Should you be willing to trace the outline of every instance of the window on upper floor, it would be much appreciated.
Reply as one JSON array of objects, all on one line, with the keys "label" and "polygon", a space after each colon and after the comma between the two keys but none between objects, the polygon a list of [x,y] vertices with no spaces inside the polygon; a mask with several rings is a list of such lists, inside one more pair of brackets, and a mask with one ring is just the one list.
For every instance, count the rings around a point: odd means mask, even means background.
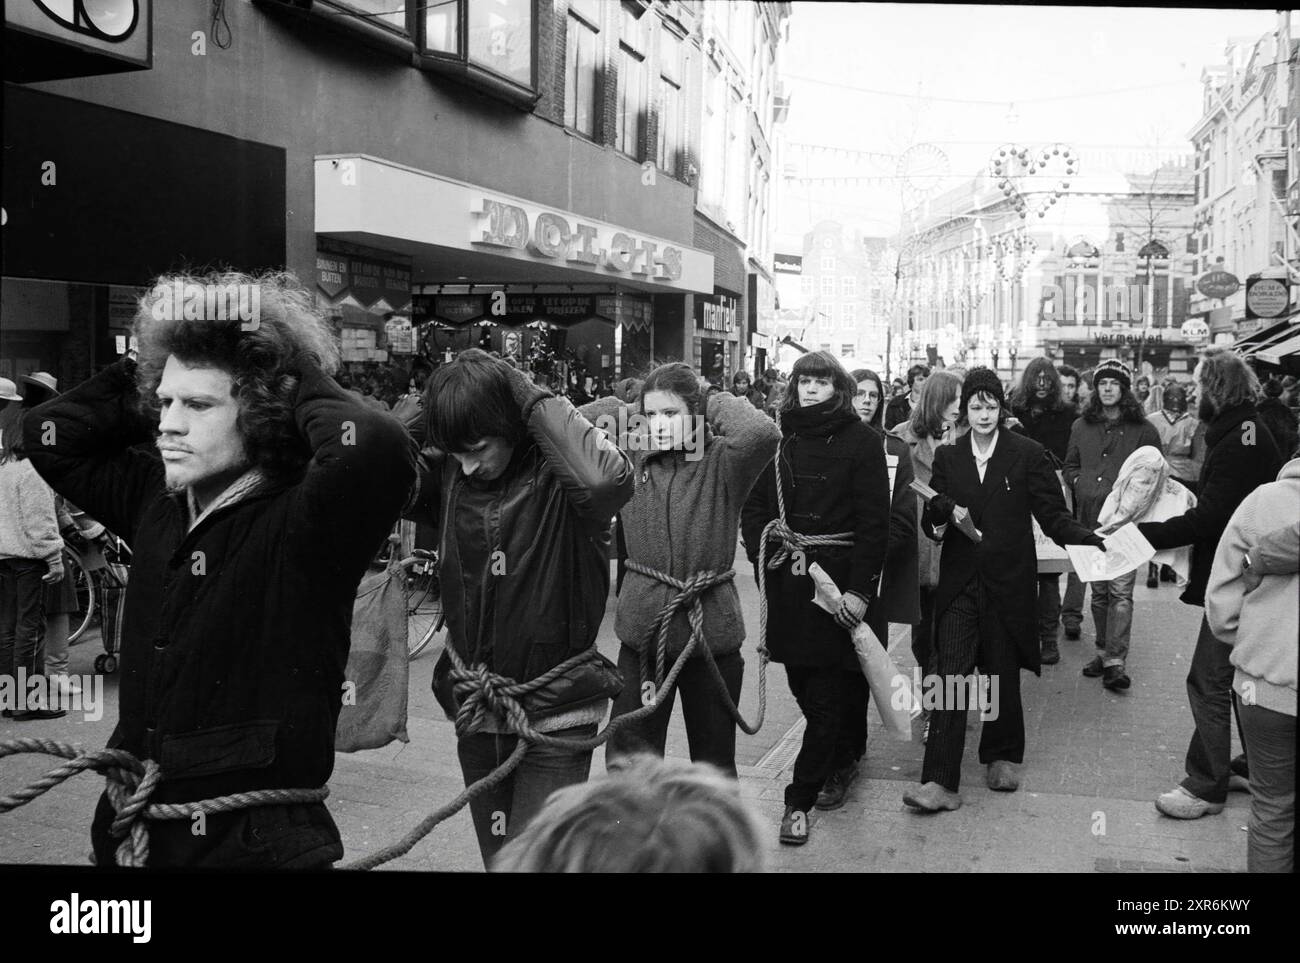
[{"label": "window on upper floor", "polygon": [[616,115],[615,145],[617,149],[639,161],[643,159],[646,145],[644,139],[649,103],[649,76],[647,60],[648,46],[645,35],[648,18],[641,17],[626,2],[622,8],[622,28],[619,45],[617,82],[618,88]]},{"label": "window on upper floor", "polygon": [[566,37],[565,126],[594,139],[598,136],[597,126],[601,115],[601,88],[603,69],[603,47],[601,43],[602,6],[595,0],[570,0]]},{"label": "window on upper floor", "polygon": [[822,297],[833,297],[836,292],[836,279],[834,275],[830,274],[825,274],[821,276],[820,293]]},{"label": "window on upper floor", "polygon": [[822,272],[830,271],[834,271],[836,267],[836,258],[832,255],[822,255],[820,263]]},{"label": "window on upper floor", "polygon": [[683,88],[684,69],[682,40],[666,26],[660,27],[659,72],[659,100],[656,156],[659,167],[672,176],[677,176],[681,165],[683,147],[685,142],[685,116]]},{"label": "window on upper floor", "polygon": [[404,35],[408,33],[407,4],[399,0],[332,0],[332,5],[346,9],[369,23],[391,29]]},{"label": "window on upper floor", "polygon": [[841,305],[840,314],[841,323],[846,327],[853,327],[857,324],[856,303],[848,302]]},{"label": "window on upper floor", "polygon": [[857,297],[857,278],[851,275],[847,275],[842,278],[842,295],[847,298],[853,298]]},{"label": "window on upper floor", "polygon": [[[517,104],[531,106],[538,98],[536,74],[536,0],[405,0],[417,10],[414,18],[420,66],[459,77]],[[390,10],[401,5],[401,0],[390,0],[387,6]],[[365,0],[380,6],[384,0]]]}]

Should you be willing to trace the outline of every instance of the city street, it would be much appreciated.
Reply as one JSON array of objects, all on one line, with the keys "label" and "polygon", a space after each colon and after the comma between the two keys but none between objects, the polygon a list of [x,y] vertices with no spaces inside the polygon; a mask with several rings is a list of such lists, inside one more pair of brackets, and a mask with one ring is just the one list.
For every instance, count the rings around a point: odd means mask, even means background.
[{"label": "city street", "polygon": [[[738,759],[744,792],[770,828],[771,868],[792,872],[1003,871],[1030,872],[1217,872],[1245,870],[1248,795],[1233,792],[1223,814],[1185,823],[1157,815],[1151,800],[1178,781],[1191,724],[1184,682],[1201,610],[1181,604],[1172,585],[1150,591],[1140,581],[1135,591],[1133,645],[1128,667],[1134,686],[1125,694],[1110,693],[1078,671],[1093,653],[1090,617],[1080,641],[1061,641],[1062,660],[1038,678],[1021,673],[1028,747],[1019,792],[1005,795],[987,790],[977,758],[978,714],[971,713],[962,783],[963,809],[931,816],[916,815],[903,808],[901,794],[919,775],[923,746],[884,739],[873,708],[865,768],[842,809],[813,816],[810,842],[801,849],[777,846],[776,831],[782,812],[782,792],[802,734],[802,720],[779,665],[770,666],[767,720],[758,736],[739,736]],[[337,758],[328,805],[342,832],[348,861],[392,842],[462,788],[452,727],[435,703],[428,685],[437,654],[431,647],[411,665],[409,743]],[[83,773],[18,811],[0,816],[0,863],[84,864],[88,859],[89,820],[103,780]],[[467,810],[462,810],[389,868],[407,870],[472,871],[482,869]],[[0,739],[38,735],[102,747],[116,720],[116,677],[108,677],[106,710],[100,722],[84,722],[76,712],[53,722],[0,723]],[[758,614],[757,589],[743,553],[738,553],[737,580],[749,633],[743,711],[751,719],[757,707],[755,644]],[[57,764],[52,757],[25,756],[0,760],[0,788],[10,792]],[[91,640],[72,648],[73,673],[88,672],[100,646]],[[906,630],[895,626],[891,648],[901,669],[913,663]],[[600,636],[602,652],[616,658],[612,592]],[[667,743],[671,757],[689,755],[678,709]],[[603,753],[597,752],[592,772],[603,771]]]}]

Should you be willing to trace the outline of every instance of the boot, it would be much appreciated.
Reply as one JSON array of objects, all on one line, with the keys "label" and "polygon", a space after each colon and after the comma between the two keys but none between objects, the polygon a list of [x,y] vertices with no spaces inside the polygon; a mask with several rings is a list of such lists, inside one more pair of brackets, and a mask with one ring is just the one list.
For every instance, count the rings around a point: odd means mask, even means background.
[{"label": "boot", "polygon": [[1042,665],[1052,665],[1056,664],[1060,661],[1060,657],[1058,645],[1055,639],[1042,641],[1041,646],[1040,660]]}]

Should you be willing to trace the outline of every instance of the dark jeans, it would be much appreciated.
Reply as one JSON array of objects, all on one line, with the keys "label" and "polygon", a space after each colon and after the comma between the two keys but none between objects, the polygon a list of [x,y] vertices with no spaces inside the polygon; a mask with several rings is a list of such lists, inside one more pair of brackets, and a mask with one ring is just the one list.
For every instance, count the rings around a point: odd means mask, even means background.
[{"label": "dark jeans", "polygon": [[[606,746],[607,765],[619,757],[639,752],[650,752],[663,757],[669,722],[679,692],[692,762],[710,763],[737,779],[735,759],[736,725],[720,696],[712,673],[702,657],[689,659],[677,679],[675,687],[655,713],[639,722],[617,730]],[[624,644],[620,649],[618,667],[625,681],[624,688],[613,704],[612,719],[642,707],[640,653]],[[714,657],[732,700],[738,704],[743,681],[744,661],[741,652],[737,651]]]},{"label": "dark jeans", "polygon": [[865,751],[867,691],[866,681],[861,672],[850,672],[841,667],[787,666],[786,671],[791,690],[806,720],[806,727],[800,751],[795,761],[792,780],[784,791],[785,805],[804,811],[811,810],[828,776],[834,771],[855,761]]},{"label": "dark jeans", "polygon": [[1253,799],[1248,833],[1247,872],[1290,873],[1294,871],[1294,841],[1296,785],[1296,717],[1262,707],[1242,704],[1238,698],[1239,717],[1250,758],[1250,780]]},{"label": "dark jeans", "polygon": [[[49,569],[44,561],[30,559],[9,558],[0,560],[0,677],[14,678],[20,667],[30,676],[43,672],[39,650],[44,631],[44,585],[41,579]],[[25,698],[26,692],[15,694],[20,698]],[[6,707],[21,710],[24,706]]]},{"label": "dark jeans", "polygon": [[[1214,636],[1203,616],[1186,684],[1195,727],[1186,755],[1185,766],[1187,775],[1181,784],[1185,790],[1210,803],[1224,803],[1227,798],[1230,769],[1231,741],[1230,716],[1236,709],[1231,689],[1235,670],[1230,661],[1231,647]],[[1240,718],[1237,731],[1241,732]]]},{"label": "dark jeans", "polygon": [[[490,868],[491,860],[508,840],[515,837],[539,811],[553,791],[587,780],[593,751],[571,752],[558,748],[531,746],[519,766],[501,782],[469,803],[484,866]],[[459,739],[457,749],[465,784],[469,786],[486,776],[510,756],[517,744],[518,736],[492,733],[477,733]],[[587,739],[595,735],[598,726],[593,723],[547,734],[558,738]]]},{"label": "dark jeans", "polygon": [[1086,586],[1080,580],[1074,571],[1070,571],[1067,575],[1067,583],[1061,607],[1061,624],[1068,629],[1076,630],[1080,629],[1083,619],[1082,613],[1084,596]]},{"label": "dark jeans", "polygon": [[1039,574],[1037,581],[1037,603],[1038,625],[1040,644],[1055,642],[1057,638],[1058,624],[1061,614],[1060,573]]},{"label": "dark jeans", "polygon": [[912,628],[911,635],[913,655],[924,676],[930,671],[929,666],[933,656],[934,603],[936,590],[934,587],[920,586],[919,591],[921,621]]},{"label": "dark jeans", "polygon": [[[1019,685],[1020,668],[1015,647],[1005,634],[985,599],[977,576],[954,600],[940,618],[936,639],[935,674],[943,680],[946,692],[949,678],[970,677],[978,664],[984,674],[998,677],[996,700],[990,706],[990,716],[996,709],[996,718],[984,719],[978,756],[983,764],[1003,760],[1022,763],[1025,744],[1025,731]],[[922,771],[922,783],[935,782],[954,792],[959,789],[968,707],[945,706],[932,712]]]}]

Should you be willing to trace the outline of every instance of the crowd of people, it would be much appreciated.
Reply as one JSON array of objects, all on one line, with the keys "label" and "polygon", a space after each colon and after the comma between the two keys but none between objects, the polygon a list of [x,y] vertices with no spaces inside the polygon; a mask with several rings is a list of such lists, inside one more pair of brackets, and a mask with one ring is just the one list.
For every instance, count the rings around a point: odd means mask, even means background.
[{"label": "crowd of people", "polygon": [[[1090,588],[1097,652],[1081,671],[1115,693],[1128,691],[1135,569],[1086,585],[1039,569],[1035,527],[1052,542],[1107,551],[1110,535],[1133,523],[1183,586],[1182,602],[1205,609],[1187,683],[1194,725],[1182,783],[1154,803],[1170,819],[1218,813],[1235,775],[1255,793],[1248,854],[1251,869],[1289,870],[1294,823],[1297,538],[1295,384],[1260,381],[1236,353],[1207,348],[1188,383],[1150,383],[1113,358],[1084,373],[1034,357],[1010,391],[994,370],[915,367],[896,386],[821,351],[801,355],[789,375],[736,376],[724,391],[684,363],[665,363],[577,409],[512,365],[476,348],[415,373],[393,406],[340,382],[338,349],[302,285],[285,273],[160,279],[158,291],[178,283],[259,284],[261,324],[172,317],[143,298],[135,323],[139,349],[64,395],[51,394],[0,433],[1,671],[20,664],[40,674],[33,597],[58,582],[61,545],[54,498],[65,498],[129,542],[135,555],[123,629],[120,716],[110,744],[163,767],[154,802],[180,802],[273,789],[300,790],[304,801],[212,814],[201,838],[186,823],[154,824],[149,865],[325,868],[342,857],[341,837],[318,793],[330,777],[353,594],[371,559],[399,516],[437,528],[448,641],[432,673],[433,694],[455,725],[458,756],[484,866],[505,869],[762,869],[760,828],[734,788],[746,628],[733,568],[739,540],[761,588],[760,639],[807,721],[776,836],[787,846],[807,843],[814,810],[842,807],[866,752],[869,689],[850,638],[861,625],[887,643],[891,623],[910,625],[912,652],[926,679],[984,679],[998,696],[997,712],[985,716],[978,752],[990,790],[1016,792],[1027,742],[1019,678],[1061,661],[1057,631],[1078,638],[1084,587]],[[924,712],[922,780],[902,793],[907,808],[932,813],[959,808],[967,706],[944,701]],[[678,693],[694,770],[660,763]],[[91,827],[97,861],[111,865],[119,843],[108,793]],[[617,555],[616,663],[595,649]],[[814,565],[841,593],[831,612],[810,601]],[[593,751],[604,738],[608,776],[589,781]],[[1234,709],[1247,752],[1229,759]]]}]

